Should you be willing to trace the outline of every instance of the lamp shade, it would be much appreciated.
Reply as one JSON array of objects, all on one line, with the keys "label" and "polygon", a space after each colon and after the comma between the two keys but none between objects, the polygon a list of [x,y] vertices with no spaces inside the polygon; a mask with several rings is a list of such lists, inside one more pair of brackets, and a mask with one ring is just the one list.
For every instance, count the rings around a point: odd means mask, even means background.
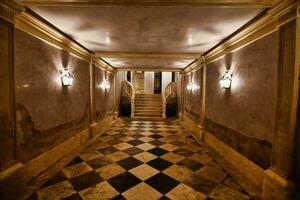
[{"label": "lamp shade", "polygon": [[63,69],[65,70],[61,73],[61,77],[63,86],[71,86],[73,82],[74,76],[68,69]]},{"label": "lamp shade", "polygon": [[232,74],[227,71],[223,76],[221,76],[219,81],[221,89],[222,88],[227,89],[231,87],[232,79]]}]

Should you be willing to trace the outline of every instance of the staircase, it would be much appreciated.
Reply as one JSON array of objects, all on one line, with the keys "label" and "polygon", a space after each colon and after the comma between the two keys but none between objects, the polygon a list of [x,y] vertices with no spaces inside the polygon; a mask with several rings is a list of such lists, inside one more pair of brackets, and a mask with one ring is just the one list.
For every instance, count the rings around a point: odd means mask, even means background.
[{"label": "staircase", "polygon": [[163,111],[162,106],[162,98],[161,94],[136,94],[135,97],[135,101],[134,118],[138,120],[162,120],[162,115]]}]

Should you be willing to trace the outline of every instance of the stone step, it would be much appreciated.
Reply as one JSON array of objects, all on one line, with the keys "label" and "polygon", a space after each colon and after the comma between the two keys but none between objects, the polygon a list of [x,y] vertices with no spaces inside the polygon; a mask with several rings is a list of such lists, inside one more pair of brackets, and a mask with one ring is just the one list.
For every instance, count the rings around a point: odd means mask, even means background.
[{"label": "stone step", "polygon": [[138,111],[135,111],[134,114],[139,115],[147,115],[151,116],[152,115],[162,115],[162,111],[155,112],[151,111],[153,112]]},{"label": "stone step", "polygon": [[135,113],[134,116],[139,117],[162,117],[162,114],[154,114],[148,115],[150,114],[139,114]]},{"label": "stone step", "polygon": [[147,121],[161,121],[165,120],[161,117],[133,117],[132,120],[136,120]]},{"label": "stone step", "polygon": [[146,108],[147,109],[143,108],[144,109],[137,108],[139,109],[135,109],[135,111],[142,112],[162,112],[163,109],[159,108],[158,109],[154,108],[150,109]]}]

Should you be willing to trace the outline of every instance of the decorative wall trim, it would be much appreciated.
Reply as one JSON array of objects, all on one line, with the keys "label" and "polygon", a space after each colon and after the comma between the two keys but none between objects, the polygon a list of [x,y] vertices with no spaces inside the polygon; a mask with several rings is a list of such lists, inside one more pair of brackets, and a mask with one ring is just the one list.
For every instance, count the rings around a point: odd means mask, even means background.
[{"label": "decorative wall trim", "polygon": [[0,18],[2,18],[6,20],[12,22],[10,23],[14,23],[14,16],[18,13],[22,11],[22,8],[17,5],[12,1],[11,2],[7,2],[3,1],[5,2],[0,2]]},{"label": "decorative wall trim", "polygon": [[0,4],[0,17],[13,23],[14,21],[14,15],[17,13],[11,9],[3,4],[1,2]]},{"label": "decorative wall trim", "polygon": [[114,74],[118,71],[117,70],[107,63],[102,59],[93,55],[92,54],[93,60],[93,64],[97,67],[104,70]]},{"label": "decorative wall trim", "polygon": [[150,71],[154,72],[156,71],[160,71],[164,72],[164,71],[168,72],[172,71],[170,72],[180,72],[183,70],[180,68],[175,68],[167,67],[157,68],[141,67],[121,67],[116,69],[119,71]]},{"label": "decorative wall trim", "polygon": [[[247,25],[234,33],[211,49],[204,54],[207,64],[211,63],[220,58],[245,46],[277,30],[281,26],[297,17],[297,5],[296,1],[285,0],[280,2],[272,8],[269,9],[263,14],[256,19],[255,19]],[[198,59],[182,70],[184,73],[188,73],[203,66],[202,59]]]},{"label": "decorative wall trim", "polygon": [[185,68],[183,70],[184,73],[187,74],[188,74],[197,70],[201,68],[202,66],[203,68],[203,62],[202,58],[200,58],[196,60]]},{"label": "decorative wall trim", "polygon": [[[230,36],[222,42],[217,45],[207,52],[205,53],[205,57],[208,64],[219,58],[230,53],[243,46],[247,45],[260,38],[277,30],[279,26],[283,23],[296,17],[296,12],[294,12],[294,8],[298,5],[293,1],[289,0],[285,0],[280,2],[272,8],[266,11],[266,13],[247,26],[238,31]],[[290,17],[281,17],[284,15],[288,15]],[[281,18],[281,22],[279,24],[279,18]]]},{"label": "decorative wall trim", "polygon": [[77,57],[88,62],[91,62],[91,58],[93,59],[93,63],[98,67],[106,71],[115,72],[115,69],[110,65],[100,58],[96,57],[93,53],[89,51],[76,42],[71,39],[67,37],[62,33],[49,25],[43,22],[39,19],[33,15],[26,11],[18,14],[14,17],[15,27],[40,39],[46,42],[51,45],[64,50]]},{"label": "decorative wall trim", "polygon": [[217,7],[245,7],[262,8],[269,7],[273,6],[276,0],[242,0],[244,1],[236,0],[225,1],[219,0],[213,0],[215,1],[209,0],[104,0],[106,1],[100,0],[87,0],[81,1],[59,0],[22,0],[24,5],[33,6],[58,6],[56,5],[63,6],[105,6],[103,7],[110,6],[185,6],[194,6]]},{"label": "decorative wall trim", "polygon": [[15,16],[15,27],[38,38],[59,48],[67,51],[81,59],[86,61],[89,62],[90,60],[90,52],[85,49],[75,42],[65,36],[61,33],[40,20],[31,14],[25,11]]}]

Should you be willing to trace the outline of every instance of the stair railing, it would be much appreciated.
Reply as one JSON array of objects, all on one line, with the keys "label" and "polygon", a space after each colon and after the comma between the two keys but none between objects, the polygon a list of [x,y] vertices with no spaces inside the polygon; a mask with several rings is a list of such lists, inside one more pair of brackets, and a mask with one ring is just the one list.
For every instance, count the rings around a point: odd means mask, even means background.
[{"label": "stair railing", "polygon": [[122,92],[126,95],[130,97],[131,103],[131,118],[135,117],[134,116],[135,108],[135,90],[133,84],[128,81],[123,81],[122,83],[123,87],[122,88]]},{"label": "stair railing", "polygon": [[162,117],[165,118],[166,118],[166,103],[167,99],[171,96],[176,96],[176,82],[170,82],[165,88],[165,89],[162,95],[162,102],[163,112]]}]

